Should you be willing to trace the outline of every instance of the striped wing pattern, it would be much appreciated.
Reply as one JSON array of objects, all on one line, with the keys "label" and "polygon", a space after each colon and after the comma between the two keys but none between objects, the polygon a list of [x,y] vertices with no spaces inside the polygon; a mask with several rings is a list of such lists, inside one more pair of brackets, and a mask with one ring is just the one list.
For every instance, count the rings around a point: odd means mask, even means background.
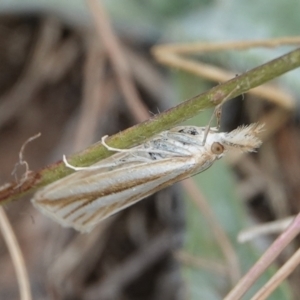
[{"label": "striped wing pattern", "polygon": [[[191,171],[195,168],[195,163],[193,157],[170,158],[150,163],[139,163],[133,167],[127,167],[115,169],[109,172],[100,173],[96,170],[90,171],[80,171],[58,181],[48,186],[36,194],[33,200],[33,204],[44,213],[61,224],[66,227],[73,227],[78,230],[83,232],[87,232],[93,229],[96,224],[115,213],[131,205],[161,189],[189,176]],[[162,171],[157,176],[157,164]]]},{"label": "striped wing pattern", "polygon": [[[206,127],[182,126],[176,127],[168,131],[164,131],[141,145],[118,153],[87,168],[77,168],[79,171],[49,185],[37,193],[32,200],[33,204],[41,211],[65,227],[72,227],[83,232],[87,232],[93,229],[100,221],[150,195],[174,183],[203,171],[209,167],[217,159],[221,158],[225,152],[236,149],[246,152],[252,152],[261,145],[261,141],[258,137],[264,126],[258,123],[247,126],[242,126],[229,133],[219,133],[214,129],[209,130],[207,135],[205,136]],[[206,140],[204,144],[204,135]]]}]

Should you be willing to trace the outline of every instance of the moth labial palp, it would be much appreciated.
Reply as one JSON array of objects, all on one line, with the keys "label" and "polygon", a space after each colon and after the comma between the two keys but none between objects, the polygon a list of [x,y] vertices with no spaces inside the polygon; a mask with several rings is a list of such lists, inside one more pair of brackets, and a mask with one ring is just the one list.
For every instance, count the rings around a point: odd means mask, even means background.
[{"label": "moth labial palp", "polygon": [[262,129],[262,125],[255,124],[238,128],[228,133],[220,132],[213,128],[208,129],[205,145],[203,141],[207,127],[183,126],[175,127],[170,130],[164,131],[149,139],[141,145],[128,149],[116,149],[105,144],[105,136],[102,140],[104,146],[117,153],[88,167],[73,167],[64,156],[65,165],[76,172],[49,185],[37,192],[32,200],[33,205],[46,215],[66,227],[72,227],[82,232],[87,232],[91,230],[102,220],[164,188],[203,171],[210,167],[214,162],[222,157],[226,152],[236,150],[251,152],[260,146],[261,142],[258,136]]}]

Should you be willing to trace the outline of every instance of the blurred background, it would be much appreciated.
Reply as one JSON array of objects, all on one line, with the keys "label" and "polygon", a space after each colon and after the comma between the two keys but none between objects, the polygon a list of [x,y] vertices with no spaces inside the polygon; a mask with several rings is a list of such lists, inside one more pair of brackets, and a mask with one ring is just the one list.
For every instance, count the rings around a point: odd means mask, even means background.
[{"label": "blurred background", "polygon": [[[24,157],[32,170],[38,170],[66,155],[82,150],[105,135],[112,135],[145,119],[145,112],[151,116],[167,109],[220,83],[219,79],[207,78],[188,73],[175,66],[169,68],[158,63],[151,54],[151,48],[158,44],[197,42],[218,42],[265,39],[298,35],[300,26],[300,2],[296,0],[267,0],[263,1],[231,0],[151,0],[147,1],[121,0],[99,1],[102,14],[97,17],[103,21],[96,25],[93,18],[93,4],[88,6],[86,1],[74,1],[0,0],[0,183],[4,184],[14,179],[11,174],[23,143],[39,131],[42,135],[26,147]],[[177,184],[146,199],[102,223],[89,234],[80,234],[71,229],[62,228],[32,207],[29,196],[5,205],[4,208],[11,222],[25,259],[33,299],[210,299],[222,299],[271,243],[279,233],[255,236],[245,243],[238,243],[237,238],[239,233],[249,227],[294,216],[299,210],[300,180],[299,97],[299,70],[295,70],[270,83],[270,88],[278,98],[269,94],[266,98],[249,93],[227,103],[223,109],[222,130],[229,131],[240,125],[264,120],[268,136],[258,153],[237,159],[231,158],[217,162],[208,170],[193,178],[198,190],[189,184]],[[290,51],[292,46],[270,49],[257,48],[244,51],[222,51],[192,56],[195,63],[200,61],[239,74]],[[0,299],[19,299],[18,285],[10,254],[2,237],[0,237]],[[120,53],[125,58],[130,70],[127,80],[132,84],[145,110],[138,111],[135,105],[128,102],[128,95],[122,86],[122,68],[113,58]],[[300,299],[299,281],[300,273],[297,269],[269,299]],[[266,272],[249,293],[247,299],[272,276],[276,267],[286,260],[299,246],[299,241],[295,241],[283,252],[278,261]],[[187,123],[205,127],[213,111],[205,111]],[[110,43],[111,37],[107,21],[111,23],[119,44]]]}]

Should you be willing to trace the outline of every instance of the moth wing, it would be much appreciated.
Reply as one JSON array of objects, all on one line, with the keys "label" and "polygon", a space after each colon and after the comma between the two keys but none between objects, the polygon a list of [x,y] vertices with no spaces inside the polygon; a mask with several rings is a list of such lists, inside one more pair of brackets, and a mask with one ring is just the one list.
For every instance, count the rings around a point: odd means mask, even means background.
[{"label": "moth wing", "polygon": [[195,167],[195,162],[192,156],[186,156],[184,157],[168,158],[157,161],[153,161],[145,163],[131,163],[129,166],[119,167],[107,172],[99,172],[99,170],[85,170],[74,173],[52,184],[37,192],[32,201],[39,210],[65,227],[72,227],[82,232],[87,232],[91,230],[102,220],[156,192],[163,188],[183,179],[190,176]]}]

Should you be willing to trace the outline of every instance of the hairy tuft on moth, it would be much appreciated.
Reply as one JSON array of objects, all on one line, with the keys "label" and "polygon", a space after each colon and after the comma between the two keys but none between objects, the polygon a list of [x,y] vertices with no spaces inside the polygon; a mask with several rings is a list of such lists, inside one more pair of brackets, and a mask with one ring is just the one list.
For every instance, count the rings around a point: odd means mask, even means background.
[{"label": "hairy tuft on moth", "polygon": [[258,137],[264,125],[253,124],[240,127],[228,133],[218,131],[214,128],[187,126],[180,126],[160,133],[139,146],[128,149],[115,149],[105,144],[105,137],[101,138],[103,145],[111,151],[116,151],[117,153],[89,167],[75,167],[69,164],[64,156],[64,161],[67,167],[72,168],[76,172],[47,186],[36,193],[32,200],[33,205],[46,215],[66,227],[72,227],[82,232],[89,232],[102,220],[156,192],[172,184],[204,171],[227,152],[235,150],[246,152],[252,152],[261,145],[262,141]]}]

